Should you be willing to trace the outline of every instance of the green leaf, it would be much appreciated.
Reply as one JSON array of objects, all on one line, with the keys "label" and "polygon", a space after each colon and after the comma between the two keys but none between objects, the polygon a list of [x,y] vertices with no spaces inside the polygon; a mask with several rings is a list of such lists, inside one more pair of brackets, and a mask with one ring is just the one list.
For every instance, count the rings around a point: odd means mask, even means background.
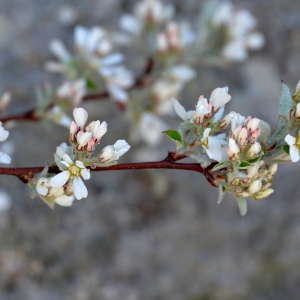
[{"label": "green leaf", "polygon": [[225,194],[225,187],[222,186],[224,185],[219,185],[219,194],[217,202],[217,205],[219,205],[222,201]]},{"label": "green leaf", "polygon": [[247,211],[247,203],[245,198],[237,198],[238,205],[241,216],[242,216],[246,215]]},{"label": "green leaf", "polygon": [[275,132],[271,138],[268,142],[268,146],[273,144],[277,141],[281,139],[286,135],[289,123],[289,113],[292,107],[292,96],[290,91],[287,85],[283,82],[282,81],[281,88],[281,92],[279,104],[279,119],[278,126]]},{"label": "green leaf", "polygon": [[213,172],[227,167],[228,166],[230,166],[232,164],[231,161],[229,161],[225,162],[219,163],[214,166],[211,171]]},{"label": "green leaf", "polygon": [[98,91],[98,89],[99,89],[97,84],[91,79],[86,77],[85,79],[86,81],[86,85],[88,89],[94,91]]},{"label": "green leaf", "polygon": [[258,156],[258,157],[248,160],[249,163],[252,164],[258,161],[261,157],[262,156]]},{"label": "green leaf", "polygon": [[211,164],[211,161],[206,154],[207,153],[200,153],[200,151],[193,151],[188,154],[188,158],[189,157],[196,160],[196,161],[200,163],[203,168],[205,168]]},{"label": "green leaf", "polygon": [[289,151],[290,153],[289,149],[290,151],[290,146],[288,145],[283,145],[283,147],[282,147],[284,152],[289,155],[290,154]]},{"label": "green leaf", "polygon": [[260,130],[260,138],[263,143],[265,143],[271,132],[271,128],[269,124],[267,122],[260,120],[259,126],[258,127]]},{"label": "green leaf", "polygon": [[239,168],[246,168],[250,166],[251,164],[250,163],[246,161],[242,161],[239,166]]},{"label": "green leaf", "polygon": [[164,133],[171,139],[180,143],[182,143],[182,139],[180,133],[178,131],[174,130],[167,130],[162,133]]}]

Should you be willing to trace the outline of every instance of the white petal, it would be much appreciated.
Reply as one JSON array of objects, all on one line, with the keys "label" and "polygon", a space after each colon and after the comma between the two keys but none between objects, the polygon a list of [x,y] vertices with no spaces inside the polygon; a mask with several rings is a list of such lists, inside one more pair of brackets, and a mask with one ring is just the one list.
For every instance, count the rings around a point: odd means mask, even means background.
[{"label": "white petal", "polygon": [[292,136],[289,134],[285,137],[285,140],[289,146],[291,146],[295,144],[296,138]]},{"label": "white petal", "polygon": [[299,151],[297,147],[293,146],[291,146],[289,151],[290,153],[290,155],[292,162],[298,162],[300,158]]},{"label": "white petal", "polygon": [[67,163],[70,164],[66,166],[70,166],[69,165],[73,164],[73,162],[68,154],[65,153],[63,156],[63,160]]},{"label": "white petal", "polygon": [[77,160],[76,163],[76,164],[79,168],[84,169],[85,167],[85,166],[82,161]]},{"label": "white petal", "polygon": [[124,58],[123,54],[119,53],[114,53],[112,54],[107,56],[102,60],[102,64],[107,66],[108,65],[117,64],[121,63],[124,59]]},{"label": "white petal", "polygon": [[59,205],[67,207],[72,206],[74,200],[74,196],[72,195],[73,196],[61,195],[63,196],[56,197],[54,201]]},{"label": "white petal", "polygon": [[88,193],[87,189],[80,177],[75,177],[73,181],[73,185],[75,197],[78,200],[82,199],[87,197]]},{"label": "white petal", "polygon": [[85,168],[81,170],[81,176],[86,180],[90,179],[90,170]]},{"label": "white petal", "polygon": [[68,172],[67,170],[58,174],[51,178],[50,183],[51,187],[55,187],[54,188],[63,186],[68,180],[70,176],[69,170]]},{"label": "white petal", "polygon": [[184,107],[180,104],[178,100],[174,98],[172,98],[172,101],[175,111],[180,118],[185,121],[187,120],[187,113]]},{"label": "white petal", "polygon": [[4,141],[8,138],[9,134],[9,132],[2,127],[0,123],[0,142]]},{"label": "white petal", "polygon": [[11,158],[6,154],[0,151],[0,163],[9,164],[10,164],[11,160]]},{"label": "white petal", "polygon": [[56,56],[60,59],[59,60],[63,62],[63,63],[67,63],[71,60],[71,56],[69,52],[66,48],[62,41],[58,40],[52,40],[50,43],[49,47],[51,52]]},{"label": "white petal", "polygon": [[131,146],[124,140],[118,140],[113,146],[117,155],[120,157],[121,156],[129,150]]}]

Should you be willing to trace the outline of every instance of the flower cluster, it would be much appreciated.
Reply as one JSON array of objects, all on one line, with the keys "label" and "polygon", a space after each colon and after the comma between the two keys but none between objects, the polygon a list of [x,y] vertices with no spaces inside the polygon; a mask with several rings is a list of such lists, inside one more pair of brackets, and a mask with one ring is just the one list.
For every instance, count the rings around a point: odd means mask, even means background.
[{"label": "flower cluster", "polygon": [[240,61],[245,60],[248,56],[248,50],[258,50],[262,48],[265,42],[264,37],[262,34],[254,30],[257,24],[255,17],[250,12],[245,9],[236,9],[231,2],[221,2],[217,5],[210,23],[216,32],[223,30],[225,33],[223,41],[220,41],[222,45],[221,55],[226,59],[230,61]]},{"label": "flower cluster", "polygon": [[126,91],[133,84],[134,80],[133,73],[125,68],[122,64],[124,58],[123,54],[117,52],[113,52],[112,36],[104,29],[98,26],[89,29],[82,26],[76,26],[74,32],[75,54],[71,54],[60,40],[53,40],[50,44],[50,50],[60,61],[59,63],[55,62],[50,62],[46,63],[46,70],[54,72],[63,73],[73,80],[78,79],[74,82],[70,81],[59,89],[58,94],[63,93],[68,93],[67,98],[73,98],[74,105],[79,105],[84,92],[84,86],[82,80],[77,78],[83,77],[87,79],[91,87],[97,89],[101,87],[105,88],[109,93],[111,97],[117,101],[123,102],[129,100]]},{"label": "flower cluster", "polygon": [[56,150],[55,157],[55,162],[61,172],[56,175],[48,173],[48,167],[40,174],[34,180],[31,184],[35,186],[38,194],[44,201],[52,207],[55,203],[64,206],[71,206],[75,198],[79,200],[88,196],[88,191],[81,177],[85,180],[90,179],[90,169],[99,166],[104,166],[115,162],[121,156],[128,151],[130,147],[125,140],[119,140],[112,146],[105,146],[97,157],[92,157],[96,147],[107,130],[107,124],[104,120],[101,124],[100,120],[90,122],[86,127],[88,113],[82,108],[74,108],[73,114],[74,118],[70,126],[70,146],[63,142]]},{"label": "flower cluster", "polygon": [[[231,98],[228,92],[228,87],[214,89],[208,101],[204,96],[200,96],[195,110],[186,111],[184,107],[174,98],[173,103],[175,111],[184,121],[179,127],[178,131],[172,130],[166,132],[167,135],[176,142],[177,149],[177,153],[197,160],[201,165],[205,168],[212,164],[211,171],[215,173],[210,178],[214,181],[214,185],[218,185],[220,192],[218,203],[220,203],[223,197],[224,191],[234,194],[237,198],[240,210],[243,216],[246,212],[246,197],[251,197],[257,200],[264,198],[271,194],[274,190],[270,188],[274,175],[277,170],[277,163],[270,164],[262,158],[268,158],[265,144],[269,133],[265,122],[256,118],[245,117],[233,111],[222,118],[225,105]],[[226,127],[230,127],[228,133]]]}]

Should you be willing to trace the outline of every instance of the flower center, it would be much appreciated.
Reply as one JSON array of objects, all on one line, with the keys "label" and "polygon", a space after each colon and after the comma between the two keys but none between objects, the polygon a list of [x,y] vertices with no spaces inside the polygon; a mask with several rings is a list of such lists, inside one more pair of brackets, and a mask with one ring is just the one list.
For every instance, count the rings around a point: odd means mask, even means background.
[{"label": "flower center", "polygon": [[80,170],[81,170],[76,164],[72,164],[74,165],[71,165],[68,169],[70,173],[70,178],[79,177],[80,175]]},{"label": "flower center", "polygon": [[207,137],[204,141],[203,140],[201,144],[206,148],[208,148],[208,143],[209,145],[208,139]]}]

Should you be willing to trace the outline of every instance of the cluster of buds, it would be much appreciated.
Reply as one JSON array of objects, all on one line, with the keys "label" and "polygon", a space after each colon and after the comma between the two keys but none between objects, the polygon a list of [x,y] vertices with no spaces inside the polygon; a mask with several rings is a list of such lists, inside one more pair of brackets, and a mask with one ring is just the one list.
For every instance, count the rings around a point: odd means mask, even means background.
[{"label": "cluster of buds", "polygon": [[87,181],[90,177],[90,168],[113,163],[121,156],[128,151],[130,147],[125,140],[119,140],[112,146],[105,146],[97,158],[90,158],[100,140],[107,130],[107,124],[105,121],[101,123],[99,120],[93,121],[86,126],[85,125],[88,118],[88,113],[82,108],[74,108],[73,114],[74,118],[70,126],[70,137],[71,147],[64,142],[56,149],[55,158],[55,162],[61,171],[58,175],[48,174],[48,167],[35,178],[33,184],[38,194],[45,202],[51,206],[55,203],[64,206],[71,206],[75,198],[79,200],[88,196],[88,192],[86,187],[81,178]]},{"label": "cluster of buds", "polygon": [[72,121],[70,128],[70,142],[73,143],[77,151],[82,151],[86,150],[88,152],[93,152],[97,144],[99,144],[102,137],[107,131],[107,124],[104,120],[102,123],[99,120],[90,122],[85,128],[85,124],[87,120],[88,116],[87,112],[82,108],[75,108],[73,112],[74,117],[75,121]]},{"label": "cluster of buds", "polygon": [[274,190],[270,188],[274,176],[276,172],[278,167],[277,162],[269,166],[262,160],[253,163],[244,170],[240,169],[238,171],[234,171],[232,167],[227,168],[227,184],[224,184],[226,191],[235,194],[237,198],[242,198],[251,197],[255,199],[255,200],[259,200],[269,196]]},{"label": "cluster of buds", "polygon": [[152,27],[156,28],[162,26],[166,22],[173,16],[174,12],[174,6],[170,4],[164,5],[161,1],[157,0],[143,0],[138,3],[135,7],[133,15],[129,14],[125,14],[121,16],[119,23],[122,30],[130,35],[126,38],[120,36],[120,40],[124,43],[130,43],[132,37],[136,37],[142,34],[147,28]]},{"label": "cluster of buds", "polygon": [[[228,126],[230,122],[232,123],[228,149],[228,156],[230,160],[234,162],[238,160],[247,160],[252,159],[256,157],[261,153],[262,149],[260,142],[257,141],[260,136],[260,129],[258,128],[260,120],[256,118],[247,117],[246,119],[238,114],[231,112],[220,122],[220,127],[224,129]],[[238,123],[243,120],[242,124]]]}]

